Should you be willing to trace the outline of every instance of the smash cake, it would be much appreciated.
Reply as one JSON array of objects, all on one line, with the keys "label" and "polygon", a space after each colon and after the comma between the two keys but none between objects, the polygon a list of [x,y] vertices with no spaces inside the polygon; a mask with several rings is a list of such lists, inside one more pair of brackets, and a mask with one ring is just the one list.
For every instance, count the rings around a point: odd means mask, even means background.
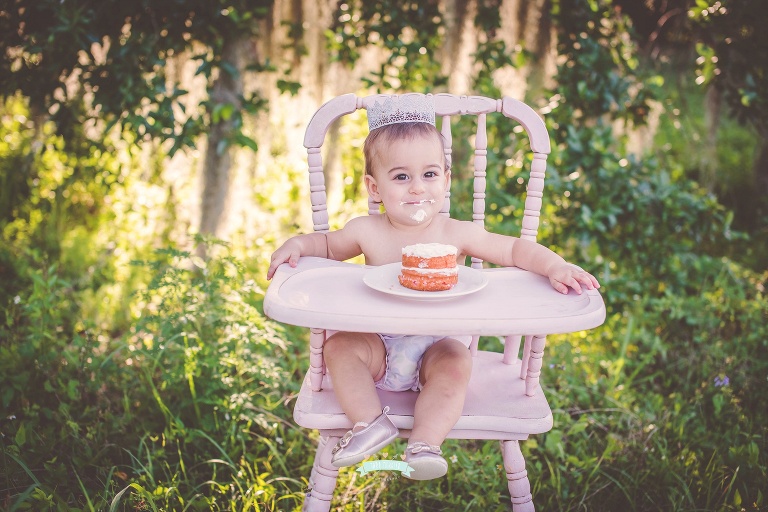
[{"label": "smash cake", "polygon": [[409,245],[402,249],[402,266],[401,273],[398,277],[400,284],[407,288],[420,291],[443,291],[451,289],[458,281],[457,248],[451,245],[434,243]]}]

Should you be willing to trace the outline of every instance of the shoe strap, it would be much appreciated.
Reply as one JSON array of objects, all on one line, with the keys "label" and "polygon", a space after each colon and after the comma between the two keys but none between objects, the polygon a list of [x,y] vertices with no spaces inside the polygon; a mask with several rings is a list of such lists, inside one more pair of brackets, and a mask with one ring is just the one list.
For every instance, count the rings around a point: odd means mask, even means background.
[{"label": "shoe strap", "polygon": [[[341,439],[340,438],[339,444],[335,447],[334,451],[344,447],[348,444],[353,436],[360,431],[355,432],[355,428],[360,427],[365,428],[369,426],[369,424],[365,422],[356,422],[351,430],[347,431]],[[387,412],[391,409],[387,405],[382,411],[382,416],[386,416]]]},{"label": "shoe strap", "polygon": [[438,455],[442,455],[442,451],[439,446],[431,445],[425,442],[420,441],[407,445],[407,450],[414,454],[425,452],[429,452],[434,453]]}]

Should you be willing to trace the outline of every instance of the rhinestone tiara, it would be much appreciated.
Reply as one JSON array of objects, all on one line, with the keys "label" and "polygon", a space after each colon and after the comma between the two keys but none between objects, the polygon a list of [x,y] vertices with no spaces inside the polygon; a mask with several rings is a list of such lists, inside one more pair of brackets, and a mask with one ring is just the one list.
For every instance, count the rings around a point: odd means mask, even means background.
[{"label": "rhinestone tiara", "polygon": [[396,123],[417,122],[429,123],[435,126],[435,110],[433,97],[417,93],[410,93],[397,96],[390,96],[382,100],[377,100],[367,107],[367,111],[369,130],[372,131],[378,128]]}]

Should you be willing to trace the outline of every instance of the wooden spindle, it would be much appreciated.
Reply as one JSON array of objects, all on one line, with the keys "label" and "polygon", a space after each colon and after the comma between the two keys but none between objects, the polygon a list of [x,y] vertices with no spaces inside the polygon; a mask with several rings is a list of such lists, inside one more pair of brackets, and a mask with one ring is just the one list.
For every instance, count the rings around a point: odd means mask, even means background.
[{"label": "wooden spindle", "polygon": [[519,446],[519,441],[515,440],[506,440],[501,442],[502,455],[513,507],[513,512],[534,512],[535,509],[533,504],[530,484],[525,466],[525,461]]},{"label": "wooden spindle", "polygon": [[510,335],[505,337],[505,342],[502,363],[509,365],[515,364],[518,360],[519,350],[522,336],[518,335]]},{"label": "wooden spindle", "polygon": [[522,358],[520,372],[520,379],[525,379],[527,374],[529,359],[530,361],[530,351],[532,336],[528,335],[530,336],[525,336],[525,341],[524,345]]},{"label": "wooden spindle", "polygon": [[539,379],[541,372],[543,354],[546,338],[546,336],[541,336],[537,335],[532,337],[531,343],[530,354],[525,382],[525,394],[528,396],[533,396],[539,387]]},{"label": "wooden spindle", "polygon": [[534,153],[533,161],[531,165],[531,172],[527,188],[527,195],[524,208],[524,214],[522,223],[521,238],[532,241],[535,241],[537,237],[540,218],[545,176],[547,154]]},{"label": "wooden spindle", "polygon": [[303,512],[328,512],[336,485],[339,470],[334,468],[331,463],[332,451],[340,438],[335,436],[328,436],[322,435],[319,441],[310,479],[310,489],[306,495],[302,509]]},{"label": "wooden spindle", "polygon": [[329,230],[329,221],[327,207],[326,190],[320,148],[307,148],[308,164],[313,225],[314,231],[318,231],[325,232]]},{"label": "wooden spindle", "polygon": [[[479,114],[477,117],[477,130],[475,139],[474,164],[473,197],[473,222],[484,227],[486,189],[487,149],[486,114]],[[472,257],[472,268],[482,268],[482,260]]]},{"label": "wooden spindle", "polygon": [[320,391],[322,388],[322,382],[324,371],[323,346],[327,332],[323,329],[312,328],[310,331],[310,374],[309,374],[311,389],[314,391]]},{"label": "wooden spindle", "polygon": [[[442,116],[441,133],[445,141],[444,151],[447,168],[451,169],[452,163],[452,143],[451,120],[450,116]],[[450,198],[451,194],[450,189],[446,191],[445,197],[445,201],[441,210],[440,213],[446,216],[450,216]]]}]

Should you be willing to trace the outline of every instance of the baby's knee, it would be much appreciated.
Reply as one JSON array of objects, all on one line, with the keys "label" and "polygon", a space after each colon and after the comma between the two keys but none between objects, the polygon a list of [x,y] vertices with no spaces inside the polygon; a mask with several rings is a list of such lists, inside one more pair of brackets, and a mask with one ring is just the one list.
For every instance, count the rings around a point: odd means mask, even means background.
[{"label": "baby's knee", "polygon": [[354,340],[352,333],[342,332],[337,332],[326,340],[323,345],[323,356],[327,359],[335,359],[347,357],[355,354]]},{"label": "baby's knee", "polygon": [[455,378],[459,380],[468,381],[471,374],[472,366],[473,362],[471,354],[468,350],[459,350],[452,354],[448,361],[446,371]]},{"label": "baby's knee", "polygon": [[471,374],[472,366],[472,356],[468,349],[464,348],[453,349],[445,352],[438,360],[434,361],[433,368],[430,374],[454,383],[459,383],[468,382]]},{"label": "baby's knee", "polygon": [[381,340],[375,335],[363,333],[337,332],[326,340],[323,345],[323,356],[326,360],[333,359],[341,361],[359,360],[369,365],[385,357],[385,354]]}]

